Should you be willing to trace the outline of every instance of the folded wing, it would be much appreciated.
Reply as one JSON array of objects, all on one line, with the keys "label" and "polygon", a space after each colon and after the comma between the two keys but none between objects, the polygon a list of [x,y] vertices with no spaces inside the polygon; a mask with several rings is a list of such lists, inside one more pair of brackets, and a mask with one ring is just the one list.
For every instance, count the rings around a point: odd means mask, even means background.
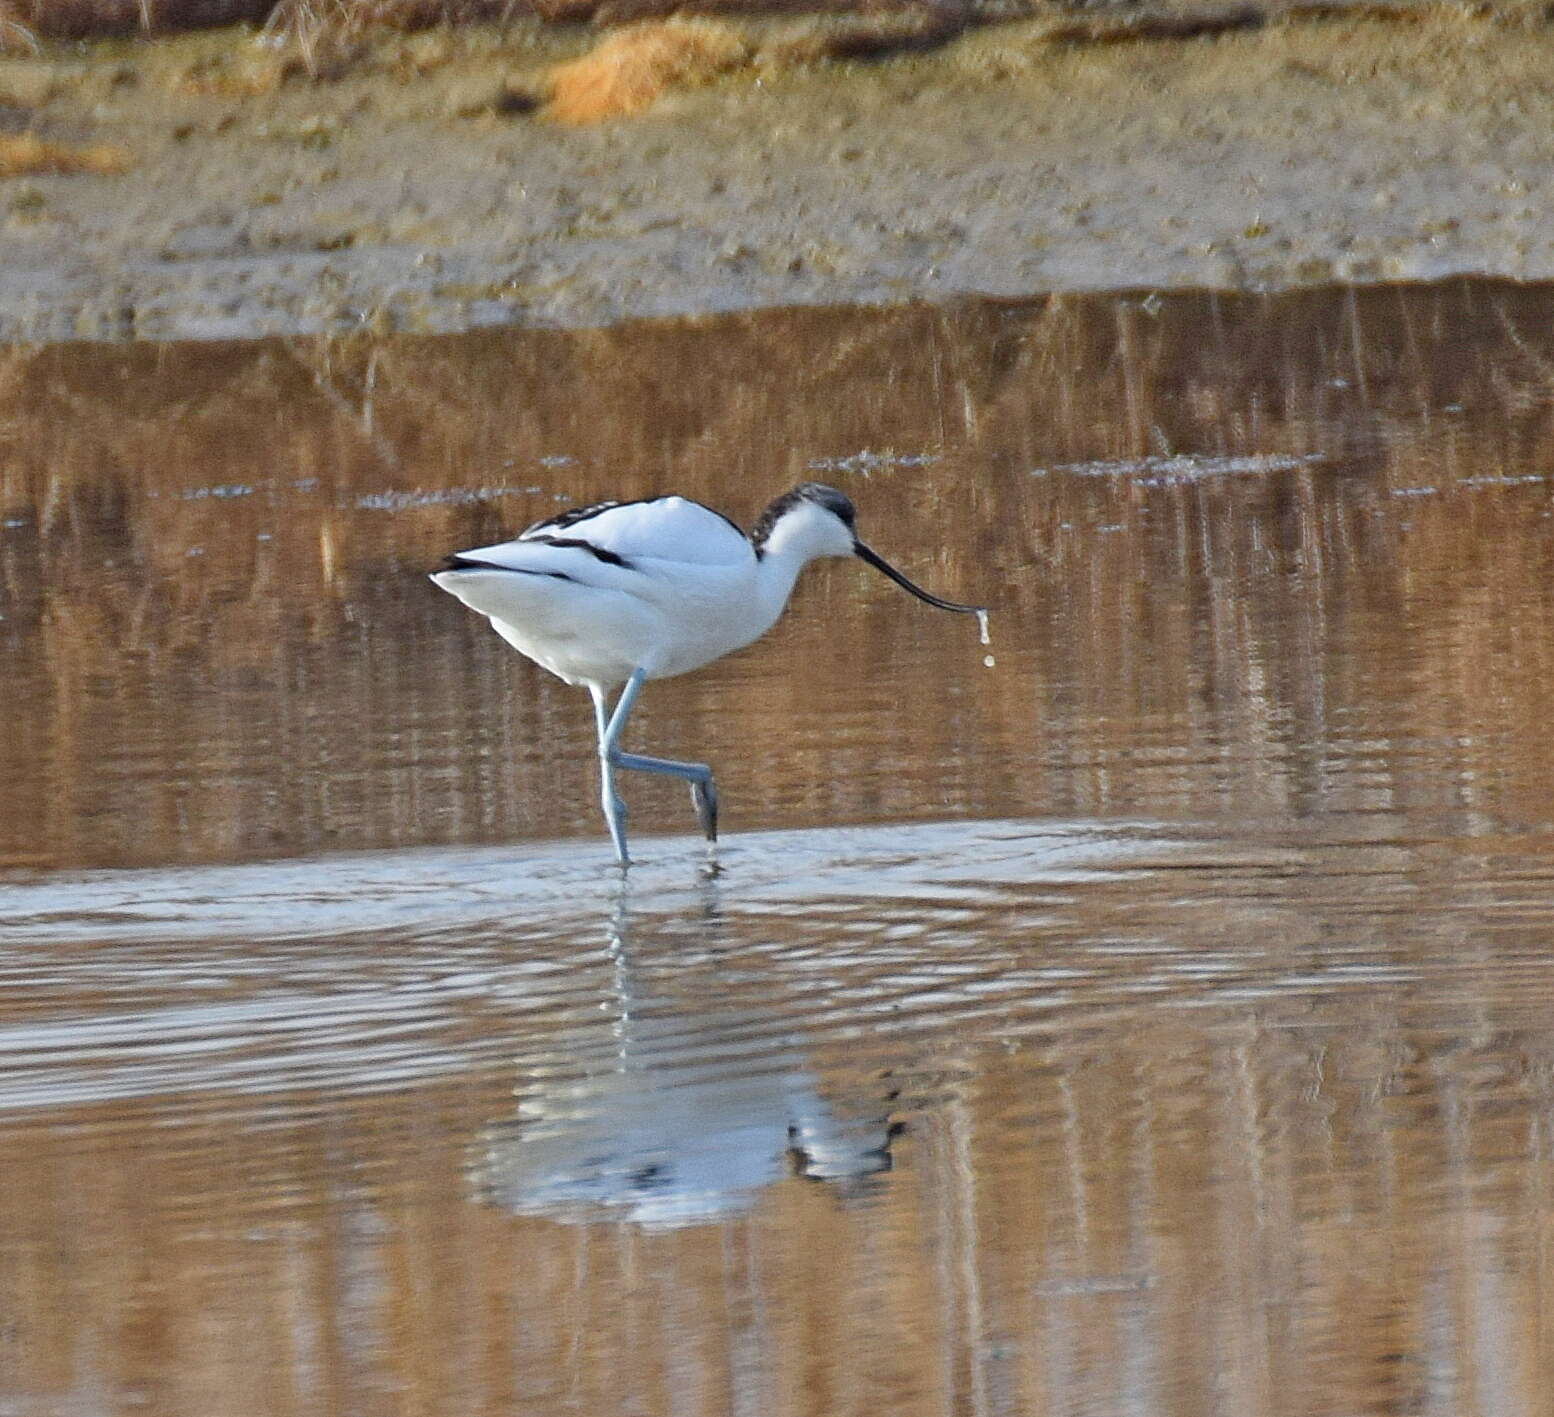
[{"label": "folded wing", "polygon": [[627,564],[647,560],[706,565],[735,565],[753,558],[749,541],[734,523],[706,506],[675,495],[637,502],[602,503],[569,511],[535,524],[520,534],[517,544],[547,544],[579,550],[585,547],[597,559]]}]

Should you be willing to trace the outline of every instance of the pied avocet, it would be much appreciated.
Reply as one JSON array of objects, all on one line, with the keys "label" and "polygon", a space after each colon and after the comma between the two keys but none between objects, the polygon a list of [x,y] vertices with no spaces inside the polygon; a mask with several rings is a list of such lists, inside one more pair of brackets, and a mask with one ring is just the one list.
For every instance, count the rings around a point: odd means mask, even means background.
[{"label": "pied avocet", "polygon": [[[519,651],[566,682],[588,688],[595,707],[603,808],[619,863],[628,865],[624,805],[614,787],[614,768],[641,770],[686,779],[709,845],[716,842],[717,798],[709,766],[629,754],[620,748],[621,734],[644,681],[687,673],[756,640],[779,619],[802,567],[815,558],[856,555],[922,600],[944,610],[986,615],[980,607],[949,602],[922,589],[856,538],[854,505],[841,491],[811,481],[792,489],[768,505],[748,536],[730,519],[699,503],[675,495],[627,502],[607,501],[572,509],[532,525],[512,541],[453,554],[430,579],[491,621],[496,631]],[[608,696],[619,686],[621,691],[612,709]]]}]

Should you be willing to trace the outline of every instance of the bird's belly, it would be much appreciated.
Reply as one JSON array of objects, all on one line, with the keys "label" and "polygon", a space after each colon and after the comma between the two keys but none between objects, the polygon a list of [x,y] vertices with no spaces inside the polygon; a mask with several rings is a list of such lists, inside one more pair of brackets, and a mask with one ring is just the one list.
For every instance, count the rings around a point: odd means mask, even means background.
[{"label": "bird's belly", "polygon": [[486,616],[503,639],[542,667],[571,683],[620,684],[637,667],[644,645],[651,644],[657,631],[657,614],[637,598],[617,591],[591,587],[556,576],[495,571],[469,572],[444,578],[439,583],[472,609]]},{"label": "bird's belly", "polygon": [[492,615],[489,622],[504,640],[539,666],[570,684],[599,684],[610,686],[622,683],[636,668],[635,657],[625,643],[606,642],[596,635],[588,635],[561,627],[545,632],[528,625],[517,625]]},{"label": "bird's belly", "polygon": [[619,685],[640,667],[653,679],[687,673],[751,642],[764,627],[751,622],[747,600],[731,593],[735,585],[698,585],[695,590],[645,581],[636,592],[588,586],[562,577],[496,571],[463,573],[439,583],[488,619],[504,640],[536,663],[569,683]]},{"label": "bird's belly", "polygon": [[[728,633],[690,637],[677,627],[664,625],[662,618],[640,613],[630,618],[638,623],[617,625],[613,634],[603,634],[597,621],[586,631],[560,626],[542,636],[531,626],[514,625],[491,616],[491,624],[507,642],[547,670],[570,683],[620,684],[639,668],[646,670],[649,679],[662,679],[692,672],[747,644],[751,636]],[[657,625],[641,623],[657,617]]]},{"label": "bird's belly", "polygon": [[756,637],[739,627],[728,628],[718,626],[695,636],[679,635],[666,637],[649,670],[650,678],[668,678],[691,672],[743,647]]}]

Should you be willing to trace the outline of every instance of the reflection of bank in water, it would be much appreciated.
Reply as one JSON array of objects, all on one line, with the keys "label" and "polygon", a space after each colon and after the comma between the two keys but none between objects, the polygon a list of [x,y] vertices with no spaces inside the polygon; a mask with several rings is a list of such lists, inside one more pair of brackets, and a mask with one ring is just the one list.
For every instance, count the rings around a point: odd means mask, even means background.
[{"label": "reflection of bank in water", "polygon": [[[487,1129],[473,1167],[481,1196],[510,1211],[578,1223],[625,1219],[654,1228],[712,1223],[747,1211],[763,1188],[785,1177],[800,1176],[834,1187],[842,1197],[866,1193],[870,1179],[892,1169],[891,1143],[901,1126],[889,1116],[896,1089],[883,1077],[871,1091],[845,1099],[823,1096],[793,1037],[772,1037],[768,1015],[735,1007],[695,1009],[693,1000],[725,997],[712,956],[678,974],[675,1000],[639,992],[633,974],[629,925],[623,898],[612,922],[609,945],[616,963],[613,1013],[583,1027],[592,1036],[607,1020],[615,1045],[607,1054],[589,1046],[595,1039],[570,1030],[558,1038],[555,1051],[567,1059],[551,1076],[530,1077],[514,1118]],[[710,934],[719,928],[715,908],[696,924]],[[580,1074],[573,1060],[593,1054]]]},{"label": "reflection of bank in water", "polygon": [[[597,792],[558,773],[592,754],[591,724],[570,696],[420,577],[442,549],[492,540],[577,502],[676,489],[748,520],[775,487],[810,472],[848,492],[897,557],[935,586],[995,589],[998,672],[867,583],[816,567],[810,601],[757,652],[657,688],[633,723],[666,753],[719,763],[739,830],[834,822],[1108,816],[1257,821],[1270,810],[1472,804],[1540,821],[1554,792],[1554,740],[1544,731],[1554,592],[1547,564],[1554,326],[1548,289],[1464,282],[1403,290],[1328,291],[1266,299],[1182,294],[880,311],[791,311],[719,321],[338,344],[56,347],[7,353],[0,375],[0,631],[8,730],[0,743],[0,861],[16,866],[120,866],[595,835]],[[682,793],[636,783],[635,832],[684,830]]]}]

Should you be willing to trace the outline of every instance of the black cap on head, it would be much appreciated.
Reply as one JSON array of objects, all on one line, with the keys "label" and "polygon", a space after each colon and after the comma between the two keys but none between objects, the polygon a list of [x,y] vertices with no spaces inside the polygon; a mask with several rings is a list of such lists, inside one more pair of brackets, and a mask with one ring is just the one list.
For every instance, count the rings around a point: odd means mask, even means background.
[{"label": "black cap on head", "polygon": [[806,482],[779,496],[761,513],[750,534],[750,540],[759,552],[763,548],[777,522],[787,513],[803,502],[811,502],[835,514],[849,530],[853,530],[856,515],[854,506],[847,496],[835,488],[815,482]]},{"label": "black cap on head", "polygon": [[855,507],[846,495],[834,487],[814,482],[807,482],[794,489],[793,495],[800,499],[814,502],[835,514],[850,529],[854,526],[856,515]]}]

